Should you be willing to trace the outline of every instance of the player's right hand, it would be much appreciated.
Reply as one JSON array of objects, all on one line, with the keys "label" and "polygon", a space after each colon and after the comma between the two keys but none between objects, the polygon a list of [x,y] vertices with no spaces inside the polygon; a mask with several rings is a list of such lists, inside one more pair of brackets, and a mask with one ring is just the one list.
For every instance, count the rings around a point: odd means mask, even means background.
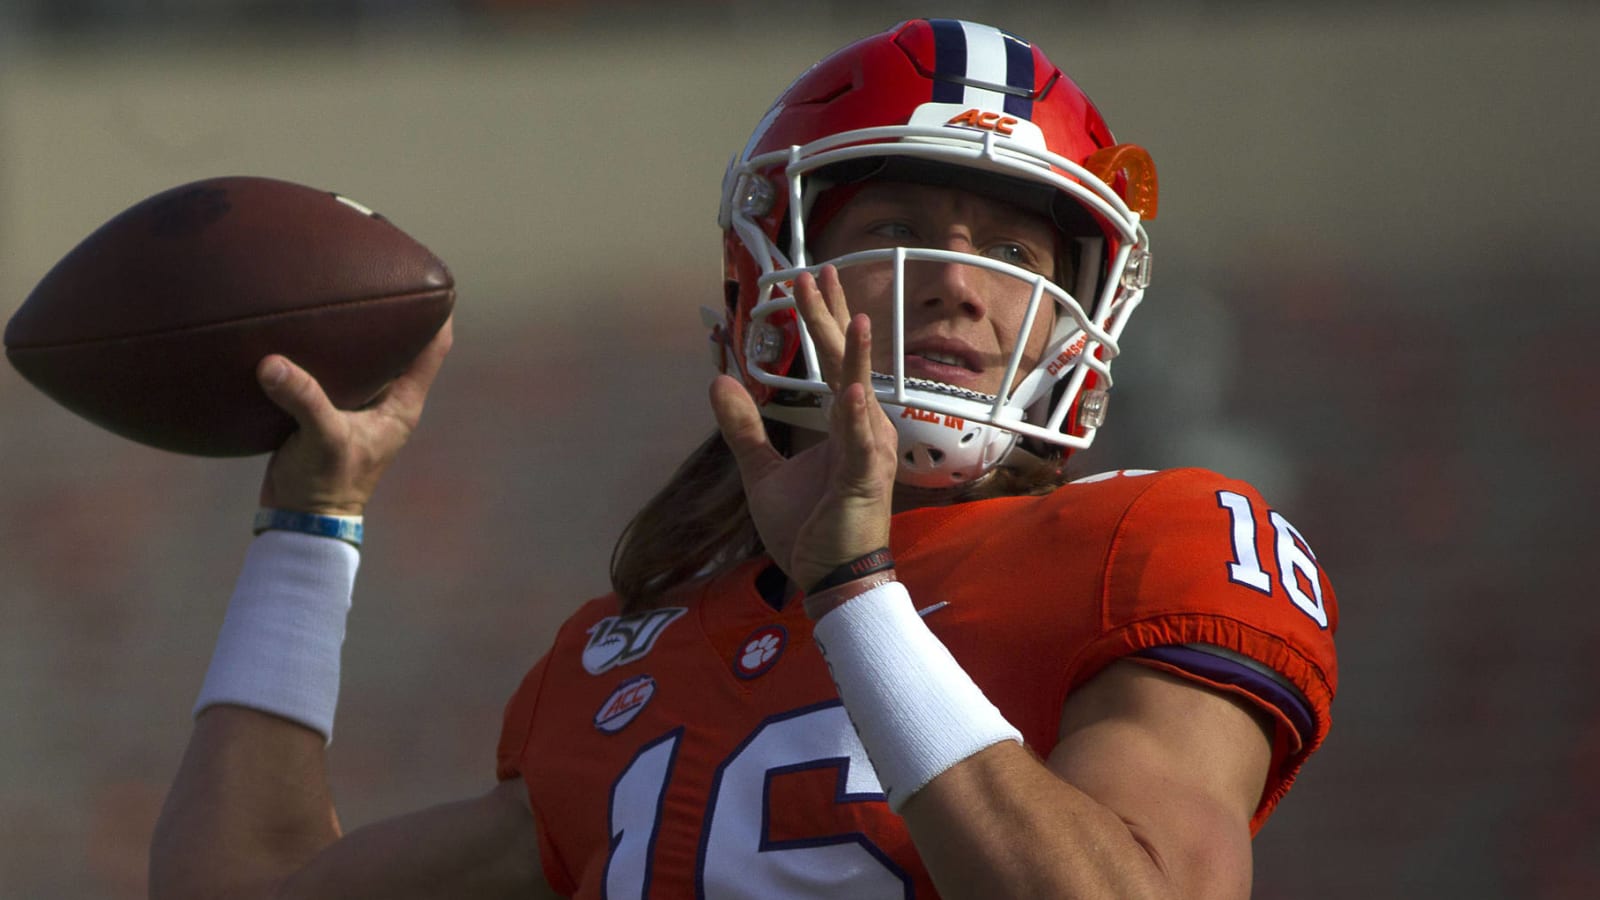
[{"label": "player's right hand", "polygon": [[387,466],[391,463],[418,425],[428,392],[452,344],[452,322],[448,319],[435,337],[375,403],[358,411],[336,409],[312,375],[281,355],[266,356],[257,366],[256,377],[267,397],[294,418],[299,428],[273,453],[259,494],[263,506],[329,515],[361,515]]}]

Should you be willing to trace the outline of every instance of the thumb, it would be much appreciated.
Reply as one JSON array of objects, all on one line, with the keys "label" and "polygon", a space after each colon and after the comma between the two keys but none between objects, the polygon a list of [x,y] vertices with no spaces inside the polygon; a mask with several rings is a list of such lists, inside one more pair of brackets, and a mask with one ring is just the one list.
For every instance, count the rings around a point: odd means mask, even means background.
[{"label": "thumb", "polygon": [[290,415],[303,430],[327,433],[334,427],[339,413],[313,376],[283,356],[274,354],[263,358],[257,366],[256,375],[258,383],[271,401]]},{"label": "thumb", "polygon": [[730,376],[721,375],[713,380],[711,387],[711,401],[715,417],[724,441],[728,446],[747,486],[759,480],[762,473],[772,466],[782,463],[783,457],[770,443],[758,409],[743,385]]}]

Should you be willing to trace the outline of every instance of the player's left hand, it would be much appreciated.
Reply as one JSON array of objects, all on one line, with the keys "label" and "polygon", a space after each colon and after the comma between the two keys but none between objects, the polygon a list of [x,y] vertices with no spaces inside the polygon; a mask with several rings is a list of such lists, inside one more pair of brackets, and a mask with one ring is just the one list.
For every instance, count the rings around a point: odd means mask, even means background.
[{"label": "player's left hand", "polygon": [[898,442],[897,434],[871,390],[871,324],[866,315],[850,315],[836,269],[824,266],[819,280],[804,272],[795,279],[797,307],[813,339],[823,376],[832,390],[828,437],[786,459],[770,442],[753,399],[736,379],[720,375],[711,386],[711,401],[721,431],[738,464],[752,518],[769,553],[792,581],[804,589],[837,567],[888,544]]}]

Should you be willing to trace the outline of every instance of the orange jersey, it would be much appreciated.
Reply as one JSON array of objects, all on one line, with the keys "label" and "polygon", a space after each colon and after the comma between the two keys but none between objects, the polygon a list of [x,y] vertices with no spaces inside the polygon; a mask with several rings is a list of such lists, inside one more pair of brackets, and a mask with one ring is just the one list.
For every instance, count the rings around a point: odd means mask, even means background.
[{"label": "orange jersey", "polygon": [[[553,888],[580,897],[750,896],[754,897],[937,896],[901,820],[893,814],[842,707],[798,601],[776,610],[758,592],[757,577],[771,562],[761,559],[683,589],[662,609],[620,618],[615,596],[593,600],[571,617],[506,708],[498,775],[525,779],[539,826],[543,867]],[[896,514],[890,543],[901,579],[926,622],[1038,755],[1047,756],[1056,743],[1062,707],[1071,692],[1113,661],[1128,658],[1245,698],[1278,723],[1273,767],[1251,828],[1258,829],[1327,731],[1337,675],[1332,637],[1338,623],[1334,592],[1300,534],[1249,486],[1200,469],[1111,474],[1072,483],[1044,497],[1001,498]]]}]

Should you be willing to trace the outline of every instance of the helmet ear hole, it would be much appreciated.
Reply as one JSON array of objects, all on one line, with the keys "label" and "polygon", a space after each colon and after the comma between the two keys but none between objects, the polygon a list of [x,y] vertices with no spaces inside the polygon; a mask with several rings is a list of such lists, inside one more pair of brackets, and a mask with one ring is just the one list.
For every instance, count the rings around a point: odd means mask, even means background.
[{"label": "helmet ear hole", "polygon": [[930,460],[935,466],[943,462],[945,454],[941,449],[929,447],[927,451]]}]

